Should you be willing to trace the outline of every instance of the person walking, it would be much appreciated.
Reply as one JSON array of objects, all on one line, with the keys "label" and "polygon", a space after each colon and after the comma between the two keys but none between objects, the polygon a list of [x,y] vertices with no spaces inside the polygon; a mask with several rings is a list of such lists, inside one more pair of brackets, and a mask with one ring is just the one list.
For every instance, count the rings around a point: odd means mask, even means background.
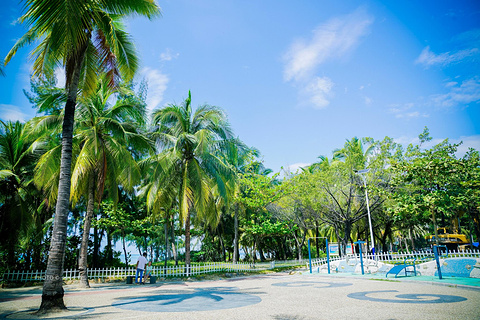
[{"label": "person walking", "polygon": [[139,256],[138,261],[137,259],[136,270],[135,282],[137,285],[139,279],[141,285],[142,283],[143,285],[143,273],[148,260],[146,258],[148,253],[144,252],[143,255]]}]

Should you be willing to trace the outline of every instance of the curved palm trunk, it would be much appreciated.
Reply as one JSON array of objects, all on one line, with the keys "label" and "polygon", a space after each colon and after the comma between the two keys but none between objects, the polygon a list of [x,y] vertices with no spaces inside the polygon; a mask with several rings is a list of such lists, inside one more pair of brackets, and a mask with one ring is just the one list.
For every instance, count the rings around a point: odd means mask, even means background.
[{"label": "curved palm trunk", "polygon": [[175,237],[175,228],[173,219],[172,218],[170,226],[171,232],[171,242],[172,252],[173,258],[175,262],[175,266],[178,266],[178,259],[176,242]]},{"label": "curved palm trunk", "polygon": [[169,239],[168,232],[168,225],[169,217],[168,212],[167,210],[164,225],[165,246],[165,252],[164,259],[165,257],[164,266],[164,274],[166,277],[169,257],[169,244],[168,237]]},{"label": "curved palm trunk", "polygon": [[190,251],[190,212],[188,212],[185,222],[185,265],[187,277],[190,273],[190,266],[191,262]]},{"label": "curved palm trunk", "polygon": [[123,248],[125,259],[125,267],[128,268],[128,266],[129,262],[127,253],[126,248],[125,237],[125,233],[123,229],[122,230],[122,242]]},{"label": "curved palm trunk", "polygon": [[234,248],[233,259],[233,263],[237,263],[238,261],[239,248],[239,244],[238,239],[239,241],[238,222],[238,217],[239,205],[237,202],[235,205],[234,224],[235,235],[234,238]]},{"label": "curved palm trunk", "polygon": [[88,256],[88,242],[90,234],[90,229],[94,208],[94,199],[95,195],[94,182],[94,178],[93,174],[90,174],[89,180],[87,209],[85,214],[84,221],[83,235],[81,245],[79,259],[80,287],[90,288],[88,278],[87,266]]},{"label": "curved palm trunk", "polygon": [[58,192],[52,236],[42,294],[42,301],[38,313],[45,313],[51,311],[66,309],[63,299],[64,294],[63,285],[63,267],[67,234],[67,226],[69,211],[70,190],[71,182],[72,142],[77,93],[80,76],[80,72],[86,49],[86,45],[81,49],[74,65],[72,80],[67,89],[67,101],[65,106],[62,133],[62,146],[60,168],[60,174]]}]

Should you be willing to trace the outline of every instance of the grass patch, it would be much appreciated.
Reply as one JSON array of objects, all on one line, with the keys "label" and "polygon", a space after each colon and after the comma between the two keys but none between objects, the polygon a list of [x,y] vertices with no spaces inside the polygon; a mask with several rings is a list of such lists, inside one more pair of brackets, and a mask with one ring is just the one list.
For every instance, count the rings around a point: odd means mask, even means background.
[{"label": "grass patch", "polygon": [[374,278],[371,278],[367,280],[379,281],[392,282],[402,282],[399,280],[394,280],[386,278],[384,279],[380,278],[378,279]]}]

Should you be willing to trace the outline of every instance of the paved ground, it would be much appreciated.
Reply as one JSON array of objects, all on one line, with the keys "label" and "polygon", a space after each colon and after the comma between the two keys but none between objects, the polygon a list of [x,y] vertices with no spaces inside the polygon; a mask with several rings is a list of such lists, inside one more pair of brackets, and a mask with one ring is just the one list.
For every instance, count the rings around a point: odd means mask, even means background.
[{"label": "paved ground", "polygon": [[[334,275],[279,273],[210,281],[163,282],[152,285],[94,284],[91,290],[78,290],[72,285],[66,286],[65,302],[70,311],[48,316],[48,318],[65,319],[245,319],[304,320],[327,319],[480,319],[480,280],[449,279],[439,280],[435,278],[410,277],[401,279],[378,277],[338,274]],[[40,305],[41,288],[0,289],[0,319],[39,319],[30,313]]]}]

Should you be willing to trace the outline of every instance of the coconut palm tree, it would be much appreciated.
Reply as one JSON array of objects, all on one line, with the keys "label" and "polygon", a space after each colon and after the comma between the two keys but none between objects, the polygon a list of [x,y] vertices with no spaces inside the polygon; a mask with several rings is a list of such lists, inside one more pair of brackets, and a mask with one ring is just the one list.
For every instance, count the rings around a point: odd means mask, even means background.
[{"label": "coconut palm tree", "polygon": [[108,85],[108,79],[104,78],[100,84],[96,93],[80,101],[78,108],[77,127],[75,138],[79,143],[81,148],[75,163],[72,176],[72,199],[74,203],[82,197],[87,198],[87,209],[84,220],[84,229],[79,258],[80,281],[82,287],[89,287],[87,275],[87,253],[91,222],[93,215],[95,200],[98,204],[102,200],[104,188],[108,188],[108,196],[114,204],[118,202],[118,187],[122,186],[124,190],[133,192],[133,186],[140,182],[140,171],[130,149],[134,149],[140,152],[149,148],[149,142],[143,135],[138,133],[137,128],[143,126],[145,118],[145,106],[142,102],[127,98],[117,100],[114,106],[110,106],[108,101],[114,92]]},{"label": "coconut palm tree", "polygon": [[33,76],[52,75],[57,67],[62,66],[65,71],[67,100],[65,106],[62,133],[62,145],[59,186],[54,225],[45,280],[43,288],[42,301],[39,312],[45,312],[57,309],[66,309],[63,300],[64,293],[62,283],[70,192],[73,124],[78,90],[80,88],[86,93],[94,91],[97,76],[101,72],[106,72],[109,76],[111,85],[114,86],[120,76],[131,78],[137,68],[137,61],[133,44],[122,26],[121,20],[125,15],[136,14],[153,17],[159,13],[159,8],[153,0],[139,0],[135,1],[119,0],[106,1],[102,0],[68,0],[59,2],[51,0],[25,0],[25,13],[19,20],[28,26],[28,30],[15,44],[5,58],[5,63],[9,62],[17,50],[38,40],[39,44],[32,53],[34,59]]},{"label": "coconut palm tree", "polygon": [[2,236],[0,244],[0,249],[6,250],[7,254],[7,263],[10,268],[15,266],[16,261],[15,256],[15,249],[20,239],[26,236],[30,226],[32,226],[36,209],[32,200],[35,193],[35,188],[31,181],[33,168],[37,159],[42,151],[39,144],[35,143],[35,139],[29,132],[29,124],[8,121],[4,122],[0,120],[0,190],[2,190],[0,194],[0,232]]},{"label": "coconut palm tree", "polygon": [[[140,181],[140,171],[130,150],[134,149],[138,152],[147,151],[151,146],[150,142],[142,135],[137,132],[137,127],[142,128],[145,122],[145,105],[128,87],[121,84],[115,89],[108,86],[108,79],[104,76],[99,83],[96,92],[85,98],[80,98],[77,109],[73,143],[74,165],[72,176],[71,194],[72,204],[76,203],[83,197],[87,203],[87,208],[84,220],[84,230],[79,257],[80,283],[82,287],[89,287],[87,275],[87,254],[89,233],[95,202],[99,203],[102,199],[106,186],[110,200],[115,204],[118,200],[118,186],[122,186],[124,190],[133,191],[133,186]],[[35,181],[38,186],[47,191],[50,197],[55,197],[55,185],[52,181],[58,181],[58,156],[59,148],[57,145],[42,156],[35,169]],[[55,123],[60,124],[63,113],[59,116],[53,115],[42,117],[36,120],[36,125]],[[120,94],[113,107],[109,102],[115,93]]]},{"label": "coconut palm tree", "polygon": [[218,156],[219,152],[226,151],[229,145],[228,141],[232,139],[232,133],[225,114],[220,108],[207,105],[201,106],[194,112],[191,106],[191,95],[189,91],[188,97],[182,105],[169,105],[155,111],[153,117],[154,130],[152,136],[161,152],[143,162],[150,170],[151,184],[147,193],[147,207],[168,207],[163,204],[171,205],[175,197],[179,203],[179,217],[185,227],[185,261],[187,268],[187,273],[190,265],[190,233],[191,215],[194,211],[198,216],[205,217],[210,214],[217,214],[218,210],[215,210],[215,194],[220,195],[226,202],[228,194],[228,184],[233,178],[234,171]]},{"label": "coconut palm tree", "polygon": [[76,203],[82,196],[87,200],[87,209],[84,220],[84,229],[79,258],[80,282],[82,287],[89,287],[87,275],[87,252],[90,227],[94,209],[94,202],[100,203],[104,193],[104,189],[108,188],[108,196],[115,205],[118,201],[118,185],[127,191],[133,191],[133,186],[140,182],[140,171],[130,150],[135,149],[137,153],[147,150],[150,146],[149,141],[136,129],[143,127],[145,120],[145,104],[133,96],[133,92],[124,87],[119,87],[123,96],[112,107],[108,102],[116,90],[108,86],[108,78],[103,78],[94,94],[80,100],[76,120],[75,140],[80,147],[72,175],[72,202]]},{"label": "coconut palm tree", "polygon": [[367,148],[365,148],[364,143],[361,141],[365,139],[359,139],[356,137],[354,137],[350,140],[347,139],[343,148],[334,150],[333,155],[333,160],[337,160],[344,161],[353,170],[358,170],[366,168],[369,158],[374,150],[375,144],[370,142]]}]

